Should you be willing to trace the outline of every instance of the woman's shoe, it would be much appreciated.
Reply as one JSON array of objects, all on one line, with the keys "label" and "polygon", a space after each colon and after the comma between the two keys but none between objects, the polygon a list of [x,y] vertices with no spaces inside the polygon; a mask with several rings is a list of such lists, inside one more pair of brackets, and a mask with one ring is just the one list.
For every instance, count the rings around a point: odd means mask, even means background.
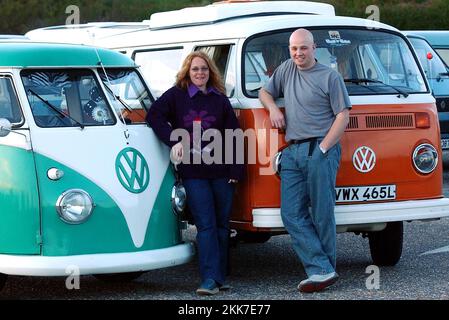
[{"label": "woman's shoe", "polygon": [[196,291],[197,294],[200,295],[214,295],[218,293],[219,291],[219,287],[215,280],[211,279],[207,279],[203,281],[200,286]]}]

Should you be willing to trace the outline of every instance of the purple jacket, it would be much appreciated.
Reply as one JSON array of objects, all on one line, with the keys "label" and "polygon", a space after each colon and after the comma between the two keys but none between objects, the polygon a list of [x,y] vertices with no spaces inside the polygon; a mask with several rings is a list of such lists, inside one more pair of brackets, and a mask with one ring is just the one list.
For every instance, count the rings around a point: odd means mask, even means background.
[{"label": "purple jacket", "polygon": [[[158,100],[154,102],[149,111],[146,119],[156,134],[164,143],[170,147],[181,141],[181,138],[175,141],[171,141],[170,137],[174,129],[185,129],[190,134],[190,164],[186,164],[182,163],[177,166],[181,177],[185,179],[212,179],[223,178],[241,180],[243,176],[243,172],[244,168],[243,164],[235,164],[235,158],[236,152],[242,153],[244,150],[237,150],[234,142],[233,151],[234,159],[233,164],[225,164],[225,129],[239,129],[240,127],[232,107],[227,97],[213,88],[209,88],[207,94],[203,94],[197,87],[191,84],[187,91],[181,89],[175,86],[166,91]],[[205,164],[202,157],[200,164],[194,164],[194,155],[193,130],[194,122],[197,127],[201,129],[201,136],[207,129],[216,129],[221,133],[222,141],[222,159],[219,163]],[[213,138],[209,141],[201,141],[201,150],[205,153],[205,147],[214,141]],[[214,158],[215,153],[211,152],[211,157]],[[196,149],[200,150],[198,146]]]}]

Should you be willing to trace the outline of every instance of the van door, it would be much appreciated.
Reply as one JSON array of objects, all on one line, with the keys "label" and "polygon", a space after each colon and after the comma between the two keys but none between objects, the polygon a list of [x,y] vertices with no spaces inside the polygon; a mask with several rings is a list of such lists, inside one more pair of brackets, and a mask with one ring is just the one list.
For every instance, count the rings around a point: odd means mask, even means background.
[{"label": "van door", "polygon": [[36,175],[34,155],[32,151],[29,130],[20,107],[19,101],[11,75],[5,74],[0,74],[0,118],[7,119],[12,125],[12,130],[6,137],[0,137],[0,239],[0,254],[40,254],[41,233],[40,228],[40,211],[37,179]]}]

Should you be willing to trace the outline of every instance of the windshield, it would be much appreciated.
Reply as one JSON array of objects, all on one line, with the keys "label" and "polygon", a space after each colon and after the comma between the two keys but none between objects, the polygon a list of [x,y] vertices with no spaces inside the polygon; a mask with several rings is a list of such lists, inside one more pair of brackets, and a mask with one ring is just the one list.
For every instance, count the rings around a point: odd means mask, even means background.
[{"label": "windshield", "polygon": [[107,102],[104,94],[92,70],[80,70],[73,69],[69,70],[25,70],[21,72],[22,79],[27,96],[37,126],[46,128],[57,127],[107,126],[115,124],[115,119]]},{"label": "windshield", "polygon": [[448,71],[444,63],[439,56],[428,43],[426,40],[417,38],[409,38],[414,48],[427,77],[430,79],[435,79],[440,77],[444,75],[448,77]]},{"label": "windshield", "polygon": [[106,76],[103,69],[98,70],[101,79],[106,87],[106,91],[117,113],[121,115],[127,124],[141,123],[145,123],[146,114],[151,106],[153,99],[143,81],[135,69],[106,69]]},{"label": "windshield", "polygon": [[[366,79],[374,81],[345,81],[349,95],[364,95],[395,94],[399,91],[409,93],[427,92],[425,82],[412,53],[403,38],[398,35],[377,30],[340,28],[326,29],[318,29],[308,28],[313,34],[317,45],[316,58],[319,62],[335,69],[346,79]],[[258,96],[258,91],[268,80],[278,66],[284,61],[290,58],[288,46],[292,30],[252,37],[246,44],[244,48],[244,87],[246,95],[254,98]]]}]

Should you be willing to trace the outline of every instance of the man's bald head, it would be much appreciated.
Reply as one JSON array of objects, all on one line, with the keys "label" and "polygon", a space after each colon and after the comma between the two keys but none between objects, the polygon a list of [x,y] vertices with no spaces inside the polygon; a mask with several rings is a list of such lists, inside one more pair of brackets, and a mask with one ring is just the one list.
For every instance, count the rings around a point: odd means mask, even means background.
[{"label": "man's bald head", "polygon": [[296,43],[303,43],[314,44],[314,38],[312,33],[305,29],[302,28],[295,30],[291,35],[289,40],[290,44],[290,45]]},{"label": "man's bald head", "polygon": [[309,69],[315,65],[315,45],[313,35],[310,31],[301,28],[296,30],[291,34],[289,42],[289,46],[290,54],[292,59],[299,69],[304,70]]}]

